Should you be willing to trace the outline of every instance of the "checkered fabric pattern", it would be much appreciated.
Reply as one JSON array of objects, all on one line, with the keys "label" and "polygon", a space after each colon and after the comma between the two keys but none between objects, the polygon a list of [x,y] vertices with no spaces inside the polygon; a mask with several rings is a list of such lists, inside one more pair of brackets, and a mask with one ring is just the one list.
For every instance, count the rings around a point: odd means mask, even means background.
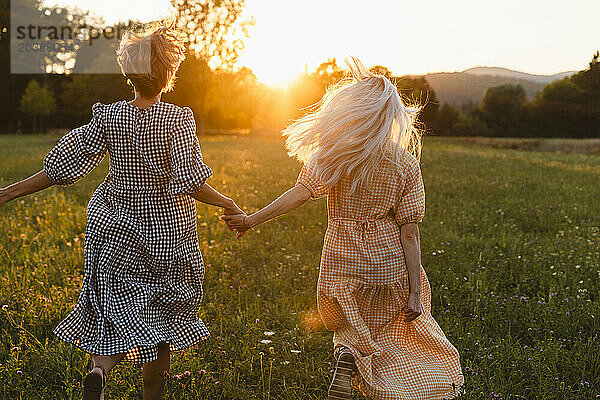
[{"label": "checkered fabric pattern", "polygon": [[95,191],[88,205],[84,252],[85,266],[83,286],[75,309],[53,330],[56,335],[89,353],[103,355],[126,353],[126,359],[143,363],[155,360],[158,354],[158,343],[168,342],[173,350],[181,350],[208,336],[209,332],[197,315],[203,294],[204,265],[197,240],[195,199],[188,195],[200,189],[213,171],[203,162],[191,110],[159,101],[145,110],[123,101],[107,105],[97,103],[92,108],[92,119],[87,125],[74,129],[60,139],[44,160],[44,169],[51,182],[65,186],[75,183],[98,165],[107,152],[110,156],[110,170],[104,181]]},{"label": "checkered fabric pattern", "polygon": [[400,227],[405,224],[421,222],[425,209],[424,187],[418,161],[408,153],[399,166],[386,159],[376,173],[371,185],[350,193],[351,178],[345,178],[332,187],[326,187],[317,180],[312,163],[306,163],[297,180],[310,190],[313,198],[328,196],[328,227],[325,235],[317,293],[319,312],[326,327],[334,332],[334,347],[347,346],[353,353],[358,371],[354,380],[354,386],[371,399],[394,400],[440,399],[456,397],[463,383],[459,355],[455,347],[449,342],[431,314],[431,292],[425,271],[422,269],[421,290],[423,313],[413,322],[405,322],[402,310],[408,299],[409,280],[400,237]]}]

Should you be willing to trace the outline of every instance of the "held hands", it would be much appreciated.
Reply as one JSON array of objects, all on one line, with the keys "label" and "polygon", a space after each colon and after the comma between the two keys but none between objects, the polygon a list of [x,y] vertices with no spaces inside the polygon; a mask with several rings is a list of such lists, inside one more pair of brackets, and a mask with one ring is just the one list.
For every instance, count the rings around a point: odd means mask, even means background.
[{"label": "held hands", "polygon": [[408,298],[407,305],[403,309],[403,313],[404,311],[406,317],[405,321],[410,322],[414,320],[420,316],[422,312],[422,309],[420,297],[420,293],[410,293]]},{"label": "held hands", "polygon": [[247,216],[245,212],[231,199],[231,204],[224,208],[224,215],[221,216],[221,218],[226,224],[229,230],[233,232],[234,230],[237,231],[237,238],[239,238],[251,227],[245,225],[245,221],[247,220]]},{"label": "held hands", "polygon": [[230,214],[226,214],[220,217],[226,224],[230,231],[236,231],[238,240],[242,236],[252,227],[248,221],[248,216],[244,213],[234,215]]}]

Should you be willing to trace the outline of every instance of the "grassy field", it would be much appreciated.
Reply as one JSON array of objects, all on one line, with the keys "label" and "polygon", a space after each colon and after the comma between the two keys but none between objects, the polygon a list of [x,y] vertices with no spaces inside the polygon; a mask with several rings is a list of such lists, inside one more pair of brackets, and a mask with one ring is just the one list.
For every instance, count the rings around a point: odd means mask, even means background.
[{"label": "grassy field", "polygon": [[[600,399],[600,159],[594,156],[549,154],[472,146],[428,137],[424,146],[423,171],[427,194],[427,215],[421,227],[423,260],[433,290],[433,315],[460,352],[466,380],[467,399]],[[213,335],[208,341],[184,353],[173,355],[172,372],[166,390],[166,399],[324,399],[332,368],[331,334],[322,327],[316,313],[315,291],[323,233],[326,227],[326,202],[314,200],[296,212],[263,226],[238,241],[218,222],[219,210],[198,205],[199,240],[207,265],[205,284],[206,294],[200,313]],[[107,171],[107,159],[96,171],[73,187],[52,189],[0,208],[0,399],[76,399],[80,394],[80,383],[88,364],[86,355],[52,336],[52,329],[71,309],[78,295],[83,273],[83,238],[86,202]],[[279,140],[262,138],[211,137],[200,139],[206,160],[216,172],[210,182],[252,212],[294,183],[300,164],[286,157]],[[56,138],[40,136],[0,136],[0,187],[36,171]],[[137,398],[141,395],[140,368],[126,364],[114,370],[108,389],[108,399]]]},{"label": "grassy field", "polygon": [[600,138],[576,139],[550,138],[507,138],[485,137],[462,137],[460,138],[449,138],[445,139],[457,143],[470,144],[497,148],[519,150],[542,152],[550,152],[562,154],[575,154],[600,155]]}]

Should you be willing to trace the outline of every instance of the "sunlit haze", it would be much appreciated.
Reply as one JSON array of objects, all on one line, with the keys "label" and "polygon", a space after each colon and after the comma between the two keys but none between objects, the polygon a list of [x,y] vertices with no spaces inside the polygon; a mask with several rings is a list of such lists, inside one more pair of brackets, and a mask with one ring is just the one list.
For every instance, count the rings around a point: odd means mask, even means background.
[{"label": "sunlit haze", "polygon": [[[596,20],[600,12],[600,2],[596,0],[581,0],[568,3],[555,1],[480,1],[471,0],[453,1],[433,0],[425,3],[373,0],[366,2],[308,0],[302,1],[275,1],[247,0],[244,18],[253,18],[255,22],[238,65],[250,67],[261,81],[268,84],[284,83],[293,79],[306,68],[309,72],[322,62],[335,56],[342,65],[344,57],[351,55],[360,57],[366,65],[382,64],[388,67],[395,74],[419,74],[437,71],[455,71],[477,66],[499,66],[532,73],[551,74],[567,70],[579,70],[585,68],[594,51],[599,47],[600,30]],[[64,0],[61,4],[76,4],[81,8],[88,8],[106,17],[108,22],[132,18],[151,20],[169,14],[169,2],[165,0],[144,1],[86,0]]]}]

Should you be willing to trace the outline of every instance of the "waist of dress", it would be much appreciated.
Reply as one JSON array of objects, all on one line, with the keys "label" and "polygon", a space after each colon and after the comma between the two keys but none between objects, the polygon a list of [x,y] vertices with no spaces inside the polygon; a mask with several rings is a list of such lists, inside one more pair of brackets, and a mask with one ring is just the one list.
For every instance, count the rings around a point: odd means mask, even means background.
[{"label": "waist of dress", "polygon": [[108,177],[105,181],[106,186],[112,189],[120,191],[129,191],[133,192],[142,191],[148,191],[157,190],[164,191],[168,189],[169,180],[152,182],[134,182],[123,180]]},{"label": "waist of dress", "polygon": [[330,217],[329,220],[330,223],[349,223],[354,225],[360,230],[368,230],[374,228],[378,222],[395,222],[394,216],[387,214],[377,217],[361,219],[360,218],[338,217]]}]

